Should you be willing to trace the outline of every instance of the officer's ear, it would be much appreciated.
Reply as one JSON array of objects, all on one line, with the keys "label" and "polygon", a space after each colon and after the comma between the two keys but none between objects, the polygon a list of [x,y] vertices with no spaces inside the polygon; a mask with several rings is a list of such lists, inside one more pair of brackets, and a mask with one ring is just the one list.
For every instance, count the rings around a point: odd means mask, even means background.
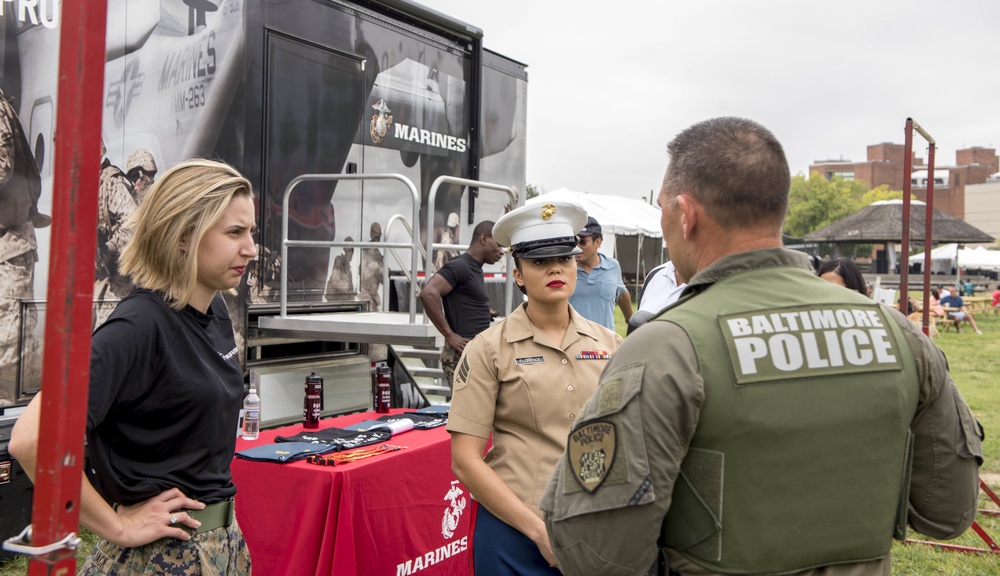
[{"label": "officer's ear", "polygon": [[680,223],[683,236],[686,240],[691,239],[693,232],[697,226],[701,207],[697,200],[687,194],[680,194],[675,197],[677,208],[680,212]]}]

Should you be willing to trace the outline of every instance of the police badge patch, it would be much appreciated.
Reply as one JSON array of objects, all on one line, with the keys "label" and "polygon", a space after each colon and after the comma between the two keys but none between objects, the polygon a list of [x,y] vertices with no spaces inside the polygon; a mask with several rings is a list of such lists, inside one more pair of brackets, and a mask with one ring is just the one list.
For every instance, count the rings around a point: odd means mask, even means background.
[{"label": "police badge patch", "polygon": [[616,453],[616,428],[614,423],[606,421],[592,421],[572,431],[569,436],[567,450],[567,459],[577,483],[589,493],[593,493],[603,483],[612,467]]}]

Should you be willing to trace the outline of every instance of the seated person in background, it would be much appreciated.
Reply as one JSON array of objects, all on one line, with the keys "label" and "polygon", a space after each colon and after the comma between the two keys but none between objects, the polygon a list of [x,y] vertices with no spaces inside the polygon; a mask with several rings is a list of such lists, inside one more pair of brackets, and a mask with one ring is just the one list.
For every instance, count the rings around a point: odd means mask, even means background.
[{"label": "seated person in background", "polygon": [[1000,283],[998,283],[995,291],[993,292],[991,300],[991,305],[995,308],[1000,307]]},{"label": "seated person in background", "polygon": [[974,283],[967,279],[962,285],[962,294],[965,296],[974,296],[975,288]]},{"label": "seated person in background", "polygon": [[864,296],[869,297],[868,287],[862,274],[853,261],[845,258],[834,258],[825,260],[820,264],[817,274],[820,278],[858,292]]},{"label": "seated person in background", "polygon": [[[929,315],[936,317],[945,317],[945,312],[939,301],[939,293],[937,289],[933,288],[931,290],[931,295],[929,299]],[[919,313],[923,311],[921,300],[916,300],[916,309]]]},{"label": "seated person in background", "polygon": [[956,309],[955,311],[949,311],[948,316],[961,322],[966,321],[970,324],[977,334],[982,334],[975,322],[974,316],[968,311],[960,294],[957,287],[952,289],[950,294],[941,298],[940,303],[942,306]]}]

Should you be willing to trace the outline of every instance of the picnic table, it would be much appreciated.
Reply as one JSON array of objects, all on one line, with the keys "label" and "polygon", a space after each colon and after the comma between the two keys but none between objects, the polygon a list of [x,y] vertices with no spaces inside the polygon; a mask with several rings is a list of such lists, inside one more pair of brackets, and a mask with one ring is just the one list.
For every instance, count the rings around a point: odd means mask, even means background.
[{"label": "picnic table", "polygon": [[988,311],[991,307],[991,297],[987,296],[972,296],[963,298],[969,311],[973,312],[982,311]]},{"label": "picnic table", "polygon": [[938,317],[937,320],[937,324],[944,326],[944,331],[948,331],[951,327],[955,328],[957,332],[961,333],[960,321],[950,316],[951,313],[958,312],[962,310],[959,308],[947,306],[941,306],[945,313],[944,318]]}]

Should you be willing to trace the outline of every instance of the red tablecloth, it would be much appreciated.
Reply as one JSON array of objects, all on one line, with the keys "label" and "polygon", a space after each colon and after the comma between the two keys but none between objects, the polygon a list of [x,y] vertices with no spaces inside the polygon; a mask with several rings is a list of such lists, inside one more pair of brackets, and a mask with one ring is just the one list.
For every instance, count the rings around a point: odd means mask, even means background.
[{"label": "red tablecloth", "polygon": [[[413,430],[394,436],[388,443],[407,448],[334,467],[317,466],[303,461],[281,464],[234,459],[231,470],[238,490],[236,498],[237,517],[246,538],[256,575],[389,575],[470,575],[471,540],[469,534],[473,503],[467,489],[456,480],[450,469],[450,438],[444,427],[429,430]],[[276,435],[290,436],[303,430],[300,424],[262,432],[256,441],[237,440],[237,450],[272,442]],[[342,427],[379,416],[371,412],[323,420],[320,427]]]}]

